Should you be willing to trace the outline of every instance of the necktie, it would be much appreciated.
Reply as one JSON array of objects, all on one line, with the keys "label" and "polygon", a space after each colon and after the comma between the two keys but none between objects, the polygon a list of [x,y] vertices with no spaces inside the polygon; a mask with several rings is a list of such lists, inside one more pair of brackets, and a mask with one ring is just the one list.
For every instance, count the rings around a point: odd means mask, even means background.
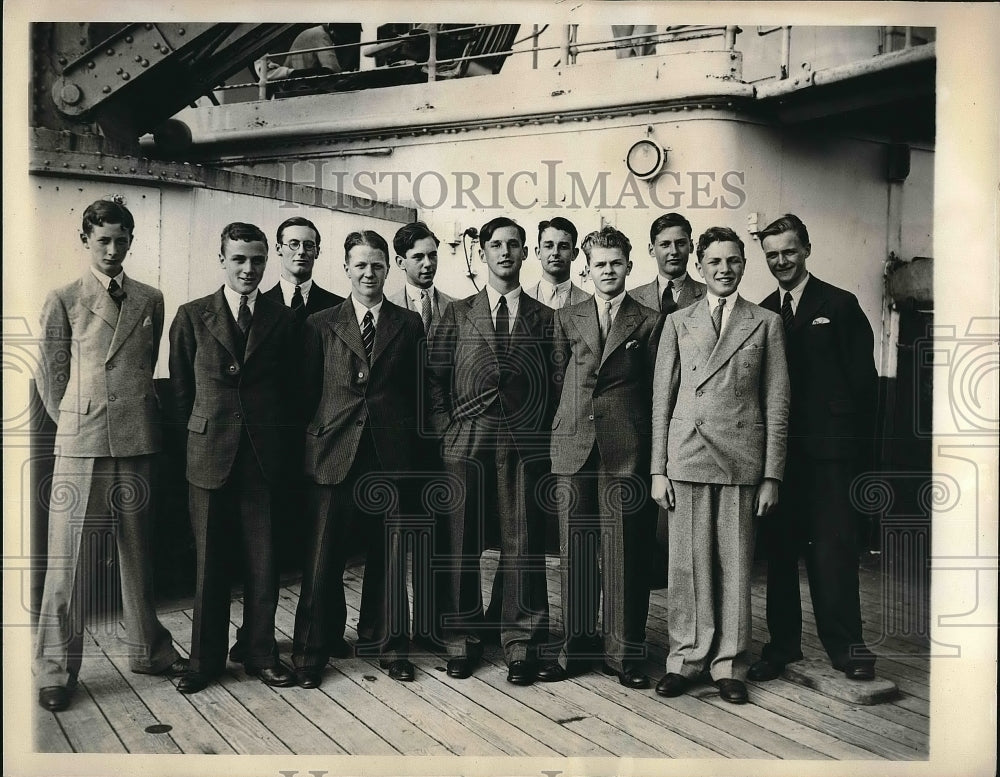
[{"label": "necktie", "polygon": [[432,319],[432,313],[431,296],[428,291],[421,289],[421,308],[420,313],[424,328],[425,334],[429,331]]},{"label": "necktie", "polygon": [[121,309],[122,303],[127,296],[125,292],[119,285],[116,279],[111,279],[108,286],[108,292],[110,296],[119,310]]},{"label": "necktie", "polygon": [[602,353],[607,342],[610,331],[611,323],[611,313],[612,305],[611,301],[605,301],[604,306],[599,317],[600,337],[600,344]]},{"label": "necktie", "polygon": [[237,324],[242,334],[245,342],[252,321],[252,315],[248,303],[248,295],[241,295],[237,318]]},{"label": "necktie", "polygon": [[784,296],[780,311],[786,333],[791,327],[793,322],[794,314],[791,303],[791,292],[786,292]]},{"label": "necktie", "polygon": [[364,315],[361,329],[362,339],[367,356],[370,362],[372,357],[375,338],[375,331],[374,318],[370,309]]},{"label": "necktie", "polygon": [[506,297],[500,296],[499,303],[495,323],[497,350],[502,353],[506,352],[510,334],[509,329],[509,312]]},{"label": "necktie", "polygon": [[551,288],[551,291],[548,305],[556,310],[560,307],[559,302],[559,292],[557,287],[554,284]]},{"label": "necktie", "polygon": [[712,322],[716,337],[718,339],[721,333],[723,310],[726,303],[726,298],[720,298],[718,304],[712,313]]},{"label": "necktie", "polygon": [[668,281],[667,285],[662,295],[661,300],[660,312],[665,315],[667,315],[677,310],[677,305],[673,298],[673,281]]},{"label": "necktie", "polygon": [[305,305],[305,304],[300,285],[296,285],[291,301],[291,308],[293,311],[297,311]]}]

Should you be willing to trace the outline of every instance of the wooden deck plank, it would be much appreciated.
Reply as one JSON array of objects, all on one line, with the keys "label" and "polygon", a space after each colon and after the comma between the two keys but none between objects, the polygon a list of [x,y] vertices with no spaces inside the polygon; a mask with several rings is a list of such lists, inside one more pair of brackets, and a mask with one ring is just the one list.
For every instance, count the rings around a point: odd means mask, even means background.
[{"label": "wooden deck plank", "polygon": [[70,753],[74,752],[69,740],[58,720],[57,715],[46,711],[34,705],[33,710],[34,735],[33,748],[34,752],[43,753]]},{"label": "wooden deck plank", "polygon": [[646,757],[663,758],[662,752],[601,719],[593,716],[588,716],[579,720],[571,721],[565,725],[568,729],[593,742],[607,749],[622,751],[628,753],[630,757]]},{"label": "wooden deck plank", "polygon": [[68,709],[56,714],[64,732],[74,752],[83,753],[126,753],[127,751],[122,741],[102,712],[98,704],[88,690],[85,680],[81,679]]},{"label": "wooden deck plank", "polygon": [[[84,636],[84,645],[87,652],[83,668],[89,692],[98,700],[101,710],[129,753],[156,754],[177,754],[183,752],[169,733],[148,733],[146,729],[161,722],[152,713],[130,680],[138,675],[129,671],[126,675],[111,660],[108,653],[121,657],[122,665],[129,663],[123,645],[113,637],[101,641],[108,643],[106,648],[99,645],[89,630]],[[167,678],[146,675],[152,682],[166,686],[173,690],[173,686]]]}]

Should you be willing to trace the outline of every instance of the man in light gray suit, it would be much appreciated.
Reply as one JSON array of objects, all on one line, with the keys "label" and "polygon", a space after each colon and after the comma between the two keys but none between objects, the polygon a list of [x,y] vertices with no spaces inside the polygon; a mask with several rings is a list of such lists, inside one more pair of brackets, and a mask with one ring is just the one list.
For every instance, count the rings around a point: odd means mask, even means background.
[{"label": "man in light gray suit", "polygon": [[554,309],[558,309],[588,300],[593,296],[571,282],[571,265],[578,255],[578,230],[570,220],[562,217],[556,217],[551,220],[541,221],[538,226],[538,241],[535,251],[542,268],[542,279],[535,284],[524,289],[528,295]]},{"label": "man in light gray suit", "polygon": [[649,252],[656,262],[659,274],[654,281],[631,290],[630,295],[642,304],[667,315],[677,309],[686,307],[704,298],[706,287],[689,276],[687,271],[688,259],[693,249],[691,223],[680,214],[672,212],[659,217],[651,224]]},{"label": "man in light gray suit", "polygon": [[405,275],[403,288],[387,297],[393,304],[420,313],[424,326],[425,334],[429,333],[431,328],[439,319],[444,309],[454,299],[433,286],[437,270],[439,240],[426,224],[418,221],[404,226],[398,230],[393,240],[396,262]]},{"label": "man in light gray suit", "polygon": [[753,560],[754,518],[766,516],[777,504],[779,483],[784,472],[789,401],[789,381],[781,317],[741,298],[736,292],[745,266],[743,243],[733,229],[712,227],[699,238],[696,266],[707,284],[706,301],[668,315],[665,321],[656,361],[653,390],[651,486],[653,499],[669,513],[668,619],[669,647],[665,675],[655,687],[660,696],[680,696],[704,669],[708,669],[724,701],[746,703],[745,677],[751,638],[750,569]]},{"label": "man in light gray suit", "polygon": [[134,217],[123,205],[99,199],[84,211],[80,236],[92,266],[83,277],[49,294],[42,312],[41,370],[37,384],[47,412],[57,425],[48,530],[48,562],[40,612],[33,670],[39,682],[39,705],[53,713],[68,708],[82,661],[84,604],[88,582],[79,571],[81,538],[86,534],[86,523],[98,518],[113,519],[130,665],[133,672],[177,676],[188,668],[173,647],[171,635],[156,617],[153,587],[151,483],[154,455],[163,448],[160,410],[152,379],[165,317],[162,292],[126,276],[121,267],[133,240]]}]

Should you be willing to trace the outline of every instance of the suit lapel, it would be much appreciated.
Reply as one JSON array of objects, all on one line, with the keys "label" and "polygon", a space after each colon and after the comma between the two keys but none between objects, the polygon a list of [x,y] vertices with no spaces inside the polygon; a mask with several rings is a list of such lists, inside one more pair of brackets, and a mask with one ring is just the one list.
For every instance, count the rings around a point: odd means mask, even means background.
[{"label": "suit lapel", "polygon": [[[738,297],[730,314],[729,319],[716,346],[710,355],[704,371],[700,377],[699,384],[704,383],[728,361],[739,347],[743,344],[760,323],[759,319],[755,318],[748,303]],[[714,330],[709,316],[708,325],[714,337]]]},{"label": "suit lapel", "polygon": [[107,291],[93,275],[89,270],[84,280],[86,295],[82,301],[92,312],[113,328],[117,326],[119,311]]},{"label": "suit lapel", "polygon": [[147,296],[137,285],[126,276],[123,280],[123,288],[126,294],[118,319],[113,338],[106,358],[110,359],[119,349],[134,329],[146,308]]},{"label": "suit lapel", "polygon": [[683,285],[681,293],[678,297],[677,302],[679,308],[687,307],[692,304],[695,304],[704,297],[704,288],[699,283],[695,282],[692,278],[688,277]]},{"label": "suit lapel", "polygon": [[467,316],[471,322],[488,344],[494,354],[496,347],[495,340],[495,330],[493,326],[489,300],[485,287],[474,299]]},{"label": "suit lapel", "polygon": [[372,365],[376,362],[392,340],[396,337],[402,327],[402,317],[399,313],[401,309],[388,300],[384,299],[376,329],[372,358]]},{"label": "suit lapel", "polygon": [[717,340],[715,334],[707,304],[702,302],[683,309],[683,313],[675,314],[682,316],[681,322],[697,344],[705,363],[707,363],[715,348]]},{"label": "suit lapel", "polygon": [[363,362],[368,360],[367,354],[364,347],[353,304],[349,298],[339,307],[339,315],[331,324],[335,333]]},{"label": "suit lapel", "polygon": [[602,352],[600,346],[600,337],[596,303],[591,305],[582,307],[574,311],[573,321],[581,334],[586,344],[598,360],[601,360]]},{"label": "suit lapel", "polygon": [[539,307],[543,304],[522,293],[518,305],[518,313],[514,320],[512,328],[512,339],[537,339],[539,335],[538,328],[538,321]]},{"label": "suit lapel", "polygon": [[267,338],[278,322],[280,310],[285,305],[280,305],[265,297],[258,295],[251,326],[249,331],[244,359],[248,362],[254,352]]},{"label": "suit lapel", "polygon": [[612,323],[610,332],[601,359],[601,366],[616,349],[626,342],[627,338],[632,334],[641,322],[641,318],[637,303],[626,296],[623,300],[617,315]]},{"label": "suit lapel", "polygon": [[230,353],[234,359],[242,362],[244,357],[234,338],[235,321],[230,327],[231,312],[221,287],[212,297],[208,306],[202,310],[201,315],[207,329]]}]

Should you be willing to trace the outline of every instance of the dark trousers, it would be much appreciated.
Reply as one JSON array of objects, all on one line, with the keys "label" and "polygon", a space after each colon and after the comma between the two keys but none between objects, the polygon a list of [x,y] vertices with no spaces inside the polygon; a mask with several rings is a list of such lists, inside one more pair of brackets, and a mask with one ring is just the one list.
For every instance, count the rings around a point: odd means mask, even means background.
[{"label": "dark trousers", "polygon": [[494,447],[487,447],[473,458],[445,460],[446,471],[458,483],[463,483],[463,499],[454,499],[447,512],[445,545],[447,556],[442,562],[446,569],[442,595],[443,617],[443,634],[450,656],[462,657],[478,651],[483,620],[480,567],[487,521],[498,521],[501,553],[497,575],[502,575],[501,643],[508,662],[537,659],[537,649],[547,636],[548,608],[544,560],[544,526],[528,505],[539,477],[539,462],[523,460],[509,434],[500,433]]},{"label": "dark trousers", "polygon": [[241,639],[245,649],[245,665],[249,668],[261,668],[273,665],[277,658],[274,623],[277,600],[277,580],[274,562],[270,511],[271,493],[254,453],[250,440],[244,432],[228,481],[219,489],[206,489],[190,484],[189,489],[189,504],[196,551],[196,583],[190,669],[211,676],[220,674],[225,666],[228,643],[230,603],[230,582],[226,563],[234,540],[238,541],[244,569],[244,614]]},{"label": "dark trousers", "polygon": [[818,635],[832,663],[837,667],[849,660],[873,661],[874,657],[865,645],[862,634],[858,573],[858,517],[850,502],[850,487],[856,468],[852,461],[840,459],[815,460],[790,452],[777,514],[761,521],[762,540],[765,545],[768,566],[767,583],[767,621],[770,638],[761,655],[780,664],[800,659],[802,622],[798,567],[799,558],[804,556]]},{"label": "dark trousers", "polygon": [[648,563],[651,545],[655,542],[655,517],[647,486],[648,477],[611,475],[604,468],[596,443],[580,472],[570,476],[560,475],[557,479],[563,614],[565,637],[559,663],[567,668],[577,660],[594,657],[587,655],[597,631],[597,609],[601,606],[603,651],[609,665],[620,672],[641,662],[645,655],[645,630],[649,601],[649,582]]},{"label": "dark trousers", "polygon": [[365,434],[347,478],[335,485],[314,484],[309,495],[309,513],[312,519],[312,530],[307,541],[300,596],[296,614],[292,657],[295,667],[323,668],[329,660],[329,644],[344,637],[347,613],[343,578],[352,530],[357,531],[366,559],[361,608],[366,627],[359,621],[359,635],[363,641],[372,643],[373,652],[389,660],[406,657],[408,650],[409,601],[406,586],[406,522],[400,519],[397,508],[385,509],[387,503],[398,503],[399,495],[393,473],[381,473],[371,436]]}]

